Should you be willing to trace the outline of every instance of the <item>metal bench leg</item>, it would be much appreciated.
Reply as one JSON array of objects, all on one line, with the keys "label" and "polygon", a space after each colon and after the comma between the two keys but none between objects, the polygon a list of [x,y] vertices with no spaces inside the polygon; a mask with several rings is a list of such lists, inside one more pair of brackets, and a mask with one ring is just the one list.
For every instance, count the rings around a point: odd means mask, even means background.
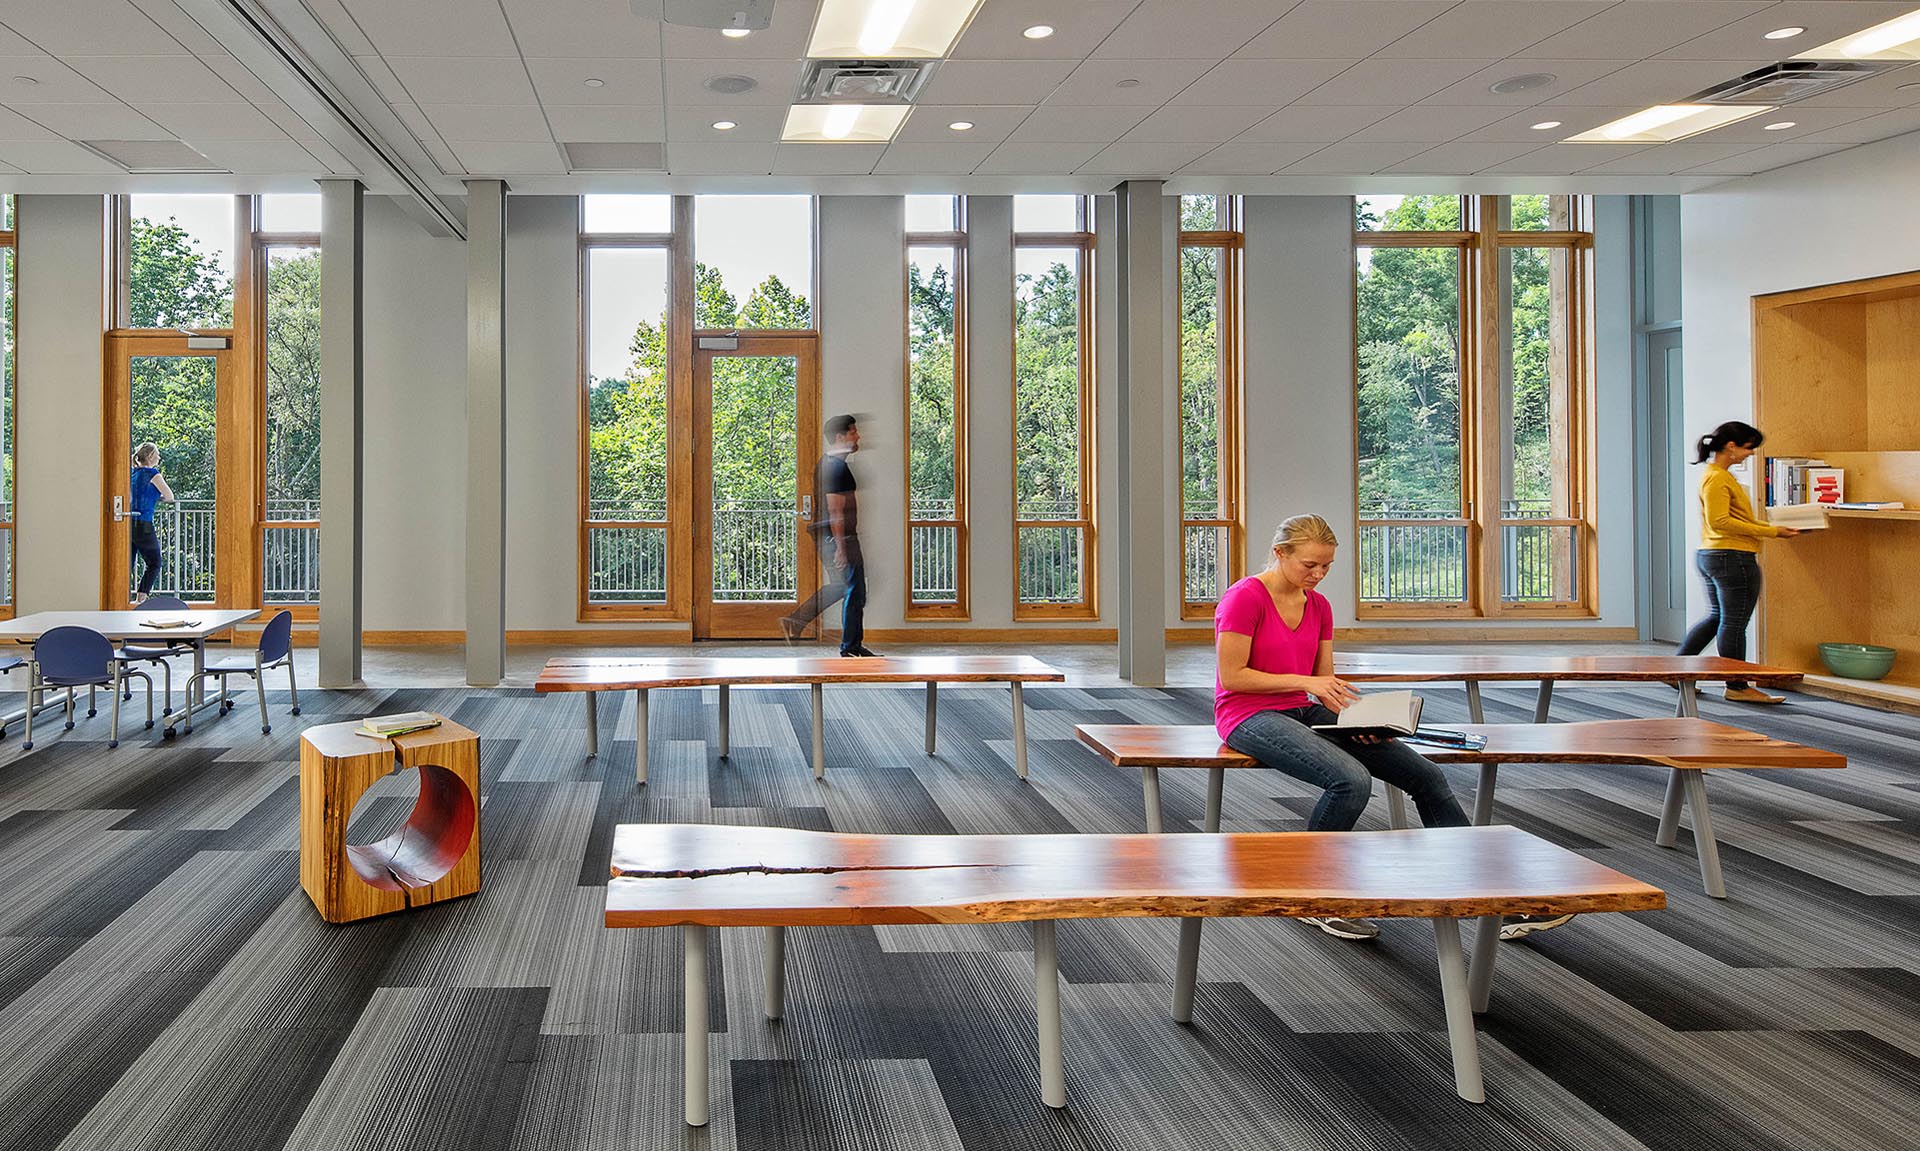
[{"label": "metal bench leg", "polygon": [[1028,779],[1027,747],[1025,727],[1023,685],[1018,682],[1012,682],[1011,689],[1014,746],[1016,773],[1020,779]]},{"label": "metal bench leg", "polygon": [[1544,679],[1539,682],[1534,717],[1534,722],[1538,724],[1548,722],[1553,692],[1553,681]]},{"label": "metal bench leg", "polygon": [[648,782],[648,771],[649,761],[648,748],[649,742],[648,689],[640,688],[635,690],[636,724],[636,786],[645,786]]},{"label": "metal bench leg", "polygon": [[1696,680],[1681,680],[1676,715],[1683,717],[1698,717],[1698,684]]},{"label": "metal bench leg", "polygon": [[730,690],[728,685],[721,683],[718,687],[718,755],[722,760],[730,756]]},{"label": "metal bench leg", "polygon": [[1683,776],[1688,806],[1691,812],[1694,837],[1705,892],[1712,898],[1726,899],[1726,892],[1721,872],[1716,841],[1707,800],[1704,772],[1697,769],[1688,769],[1679,773]]},{"label": "metal bench leg", "polygon": [[1466,697],[1470,721],[1477,724],[1485,722],[1483,706],[1479,681],[1473,680],[1465,681]]},{"label": "metal bench leg", "polygon": [[1206,814],[1203,829],[1209,833],[1216,833],[1220,830],[1225,773],[1225,769],[1220,767],[1209,768]]},{"label": "metal bench leg", "polygon": [[1655,841],[1657,846],[1672,848],[1677,845],[1677,834],[1682,806],[1685,796],[1685,790],[1681,769],[1676,768],[1671,770],[1668,778],[1660,820]]},{"label": "metal bench leg", "polygon": [[298,717],[301,713],[297,689],[297,675],[292,656],[290,653],[287,660],[287,668],[289,676],[289,687],[291,702],[291,714]]},{"label": "metal bench leg", "polygon": [[1486,1102],[1472,1010],[1468,976],[1461,944],[1458,919],[1440,917],[1433,920],[1443,1001],[1454,1067],[1457,1093],[1462,1099],[1476,1103]]},{"label": "metal bench leg", "polygon": [[1488,1009],[1499,943],[1499,933],[1503,916],[1486,914],[1477,920],[1469,977],[1473,1013],[1483,1013]]},{"label": "metal bench leg", "polygon": [[597,757],[598,749],[597,693],[592,691],[584,692],[586,715],[586,743],[587,755],[589,759]]},{"label": "metal bench leg", "polygon": [[1398,788],[1390,785],[1384,785],[1388,808],[1390,828],[1397,830],[1407,829],[1409,825],[1407,814],[1405,793]]},{"label": "metal bench leg", "polygon": [[823,780],[825,772],[824,755],[824,728],[823,683],[813,683],[811,688],[812,734],[812,761],[815,780]]},{"label": "metal bench leg", "polygon": [[687,925],[682,928],[685,950],[684,973],[684,1106],[687,1126],[704,1127],[708,1122],[708,1025],[709,1013],[706,952],[708,927],[701,925]]},{"label": "metal bench leg", "polygon": [[768,1021],[779,1020],[784,1017],[784,993],[785,927],[772,926],[764,929],[765,953],[764,957],[765,1011]]},{"label": "metal bench leg", "polygon": [[1181,919],[1175,973],[1172,991],[1172,1017],[1175,1022],[1187,1025],[1191,1022],[1197,982],[1197,967],[1203,919],[1198,917]]},{"label": "metal bench leg", "polygon": [[1060,994],[1055,926],[1053,921],[1040,920],[1033,923],[1038,1045],[1042,1100],[1049,1108],[1063,1108],[1066,1103],[1062,1047]]},{"label": "metal bench leg", "polygon": [[926,686],[925,715],[925,753],[930,756],[936,754],[937,682],[929,681]]},{"label": "metal bench leg", "polygon": [[1479,777],[1475,795],[1473,821],[1474,826],[1485,826],[1490,824],[1492,818],[1498,765],[1493,763],[1484,763],[1479,766]]},{"label": "metal bench leg", "polygon": [[1151,834],[1159,834],[1163,832],[1163,814],[1157,766],[1145,766],[1141,768],[1144,799],[1144,806],[1147,832]]},{"label": "metal bench leg", "polygon": [[[110,721],[110,731],[109,748],[118,748],[118,731],[121,697],[120,665],[115,661],[112,666]],[[94,689],[89,688],[90,698]]]}]

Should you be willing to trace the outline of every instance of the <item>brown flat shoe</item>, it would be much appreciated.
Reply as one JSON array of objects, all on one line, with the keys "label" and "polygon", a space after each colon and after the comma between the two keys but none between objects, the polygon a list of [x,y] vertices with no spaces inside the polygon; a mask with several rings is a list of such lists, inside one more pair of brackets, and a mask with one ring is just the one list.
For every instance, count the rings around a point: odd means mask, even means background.
[{"label": "brown flat shoe", "polygon": [[1727,689],[1724,697],[1726,701],[1757,704],[1782,704],[1785,697],[1773,695],[1750,686],[1742,689]]}]

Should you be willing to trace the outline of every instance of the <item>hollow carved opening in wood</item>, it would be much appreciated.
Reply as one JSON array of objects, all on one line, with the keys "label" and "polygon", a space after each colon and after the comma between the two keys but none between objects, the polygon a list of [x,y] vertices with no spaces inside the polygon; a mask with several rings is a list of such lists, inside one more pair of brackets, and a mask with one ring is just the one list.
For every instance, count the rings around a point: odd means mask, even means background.
[{"label": "hollow carved opening in wood", "polygon": [[389,891],[430,886],[453,869],[471,844],[477,824],[477,807],[472,794],[457,774],[441,766],[428,764],[418,767],[419,796],[407,820],[388,836],[370,844],[346,844],[345,851],[351,868],[369,886]]}]

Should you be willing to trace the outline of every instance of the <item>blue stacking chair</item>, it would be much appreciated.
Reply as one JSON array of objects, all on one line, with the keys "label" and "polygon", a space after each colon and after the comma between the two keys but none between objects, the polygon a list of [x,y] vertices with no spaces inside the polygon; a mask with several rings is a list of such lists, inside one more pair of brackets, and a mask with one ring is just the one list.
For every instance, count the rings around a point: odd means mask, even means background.
[{"label": "blue stacking chair", "polygon": [[121,691],[124,677],[135,677],[145,681],[147,700],[147,728],[153,727],[151,677],[143,672],[124,669],[111,642],[97,631],[77,625],[52,628],[40,636],[33,646],[33,675],[28,692],[24,749],[29,751],[33,745],[33,718],[38,703],[48,690],[65,689],[65,731],[74,728],[74,687],[110,688],[112,701],[109,747],[117,747]]},{"label": "blue stacking chair", "polygon": [[189,680],[186,691],[184,732],[191,734],[195,687],[202,681],[211,678],[219,679],[222,713],[232,709],[234,703],[226,697],[226,678],[238,674],[249,675],[255,683],[263,734],[271,734],[271,727],[267,710],[263,672],[282,665],[287,668],[292,699],[291,714],[300,715],[291,648],[292,613],[284,610],[275,615],[262,630],[257,648],[250,658],[232,658],[208,665]]},{"label": "blue stacking chair", "polygon": [[[124,641],[116,656],[123,666],[133,663],[145,663],[159,666],[163,674],[162,716],[171,715],[171,667],[169,657],[192,654],[195,645],[180,642]],[[176,597],[163,595],[151,595],[138,606],[140,611],[187,611],[192,609],[187,602]],[[131,699],[131,688],[123,684],[123,697]]]}]

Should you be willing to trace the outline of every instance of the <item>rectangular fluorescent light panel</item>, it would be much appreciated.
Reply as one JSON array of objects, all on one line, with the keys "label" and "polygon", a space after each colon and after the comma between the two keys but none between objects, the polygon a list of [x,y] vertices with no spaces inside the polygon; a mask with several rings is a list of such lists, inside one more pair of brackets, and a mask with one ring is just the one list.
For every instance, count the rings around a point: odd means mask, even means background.
[{"label": "rectangular fluorescent light panel", "polygon": [[890,141],[905,119],[910,107],[906,105],[803,104],[791,106],[781,137],[783,143],[885,143]]},{"label": "rectangular fluorescent light panel", "polygon": [[1563,142],[1574,143],[1664,143],[1682,139],[1775,109],[1768,106],[1733,106],[1698,104],[1674,104],[1655,106],[1568,138]]},{"label": "rectangular fluorescent light panel", "polygon": [[1799,54],[1796,59],[1908,60],[1920,60],[1920,11],[1915,11]]},{"label": "rectangular fluorescent light panel", "polygon": [[917,59],[945,57],[983,0],[822,0],[806,54],[811,58]]}]

